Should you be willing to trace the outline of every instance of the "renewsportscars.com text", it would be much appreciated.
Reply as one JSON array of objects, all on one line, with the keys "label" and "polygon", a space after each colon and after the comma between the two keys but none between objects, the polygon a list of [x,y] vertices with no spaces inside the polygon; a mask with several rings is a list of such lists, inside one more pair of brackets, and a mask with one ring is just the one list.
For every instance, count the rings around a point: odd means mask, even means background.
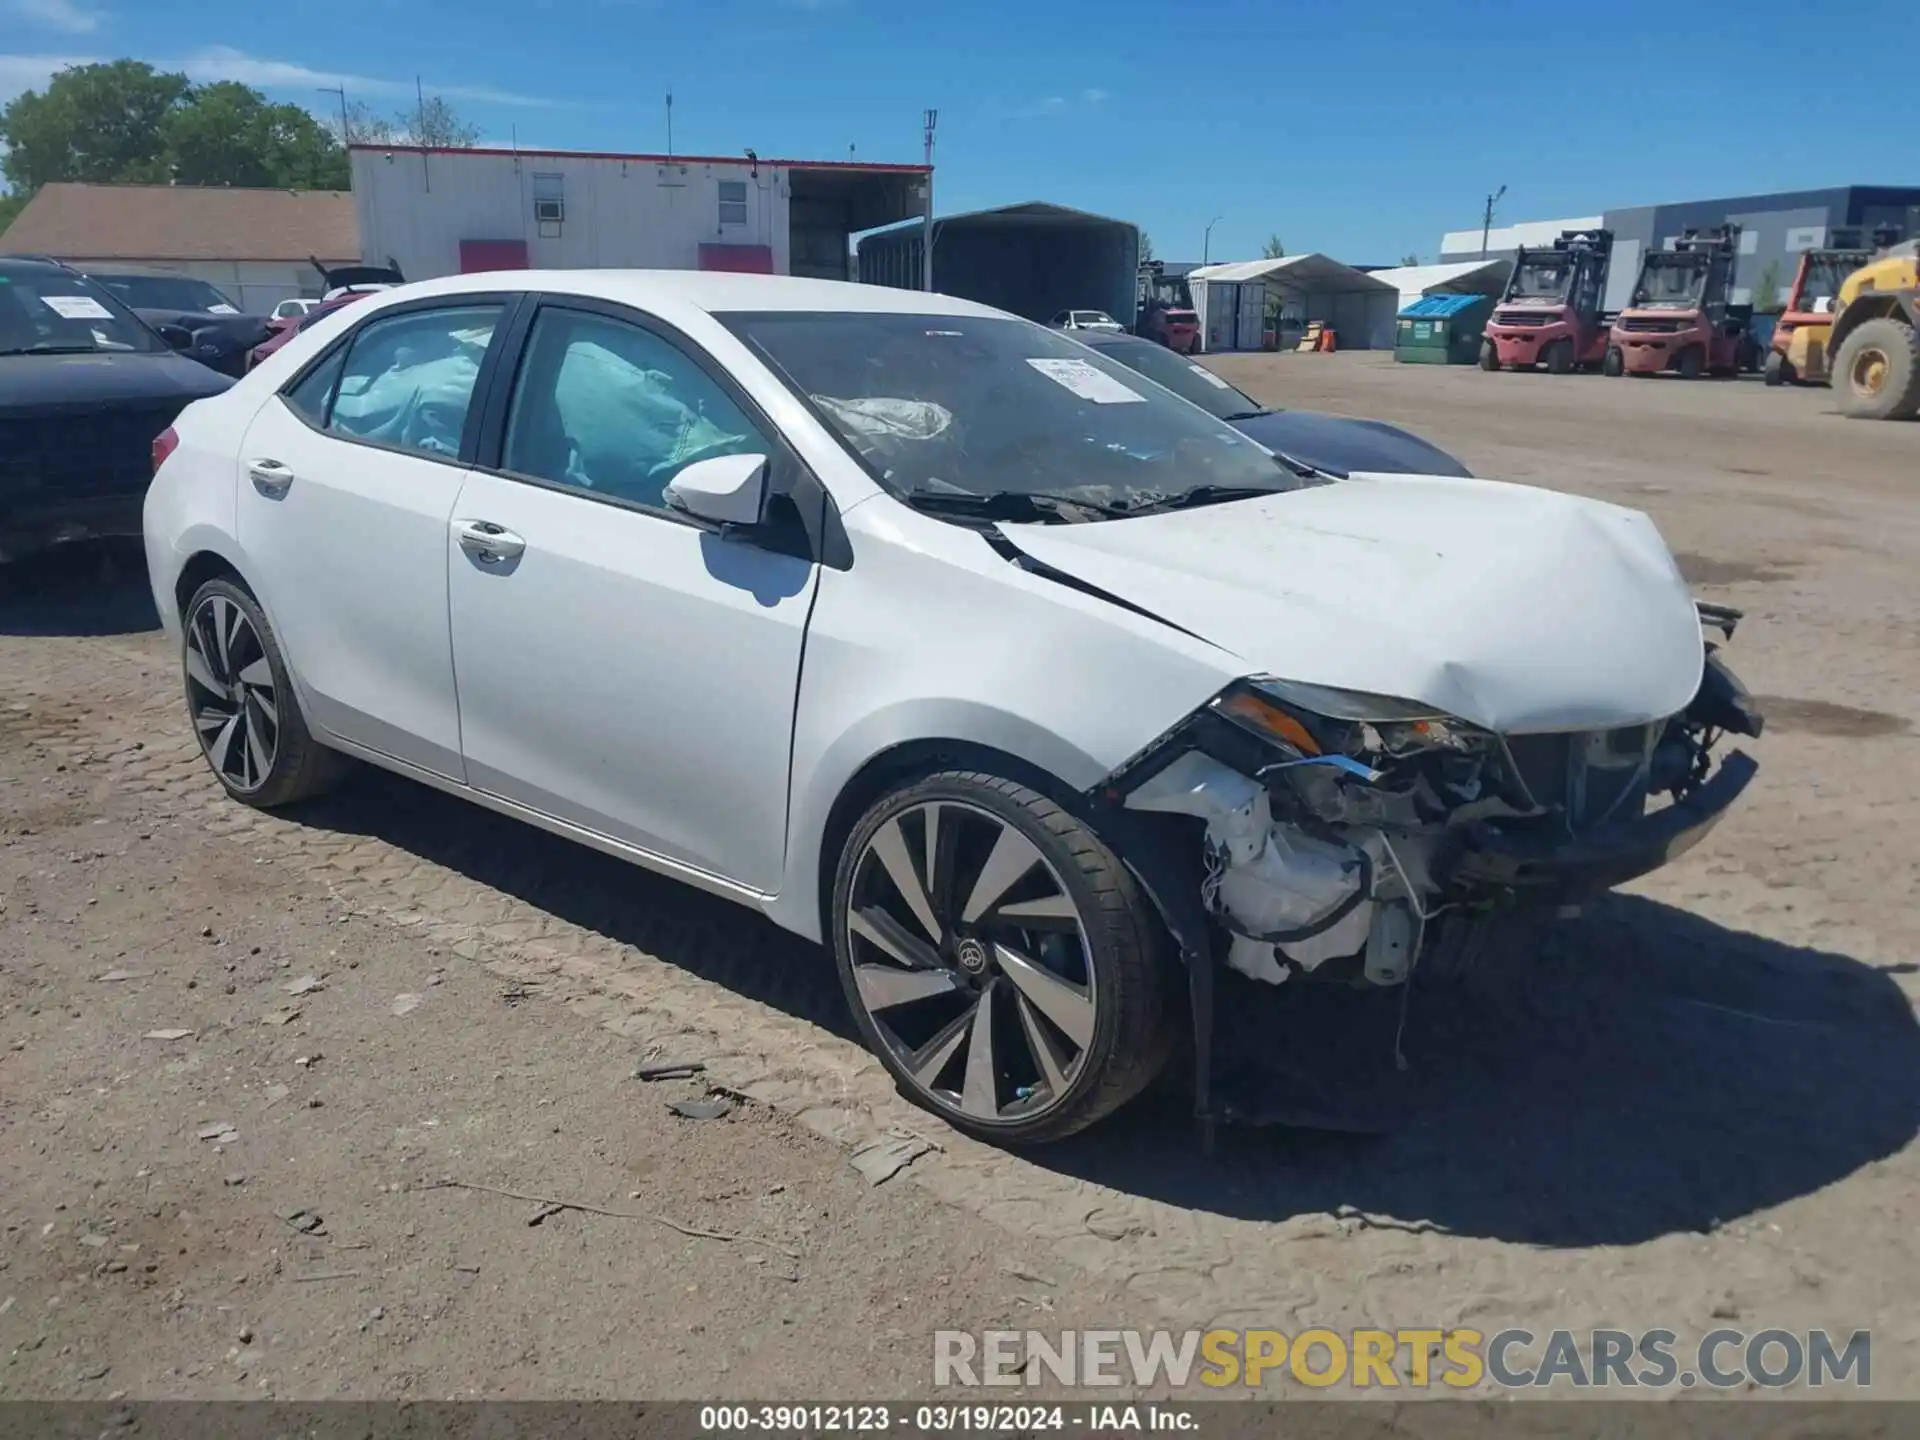
[{"label": "renewsportscars.com text", "polygon": [[1871,1383],[1871,1333],[1716,1329],[1689,1343],[1669,1329],[1556,1331],[1444,1329],[1432,1328],[1280,1331],[1276,1330],[1145,1331],[1131,1330],[934,1332],[933,1379],[936,1387],[1091,1386],[1252,1388],[1292,1382],[1312,1387],[1469,1389],[1488,1384],[1506,1389],[1767,1388],[1846,1386],[1865,1390]]}]

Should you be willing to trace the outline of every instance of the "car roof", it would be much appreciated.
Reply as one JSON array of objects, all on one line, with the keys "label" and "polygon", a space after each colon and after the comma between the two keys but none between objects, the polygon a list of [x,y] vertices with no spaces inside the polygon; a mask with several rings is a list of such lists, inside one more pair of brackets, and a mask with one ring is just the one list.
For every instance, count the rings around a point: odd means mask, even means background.
[{"label": "car roof", "polygon": [[47,256],[22,254],[0,254],[0,270],[49,270],[60,271],[69,269],[61,263]]},{"label": "car roof", "polygon": [[408,284],[378,295],[384,301],[509,290],[540,290],[605,299],[658,313],[683,308],[712,313],[771,311],[881,313],[989,317],[1004,317],[1005,312],[977,303],[928,292],[799,277],[673,270],[534,270],[470,274]]},{"label": "car roof", "polygon": [[1150,346],[1160,348],[1156,342],[1126,333],[1110,331],[1092,331],[1079,342],[1099,347],[1120,348],[1131,345]]}]

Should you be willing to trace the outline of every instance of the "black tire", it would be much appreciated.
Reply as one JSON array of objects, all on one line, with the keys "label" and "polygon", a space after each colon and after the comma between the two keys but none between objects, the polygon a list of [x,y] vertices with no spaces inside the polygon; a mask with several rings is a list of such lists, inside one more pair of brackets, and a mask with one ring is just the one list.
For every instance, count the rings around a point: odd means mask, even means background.
[{"label": "black tire", "polygon": [[[1139,1094],[1160,1072],[1170,1051],[1170,1019],[1177,1006],[1162,923],[1122,861],[1087,827],[1051,800],[1021,784],[985,773],[948,771],[911,781],[879,798],[852,829],[837,861],[830,915],[831,941],[842,986],[862,1036],[908,1098],[967,1133],[1000,1146],[1034,1145],[1061,1139],[1097,1122]],[[884,1035],[861,993],[850,915],[856,884],[883,828],[935,804],[958,808],[966,824],[996,823],[1029,842],[1046,864],[1041,874],[1072,902],[1082,936],[1093,1012],[1088,1039],[1072,1061],[1071,1077],[1037,1114],[988,1119],[964,1113],[958,1100],[938,1094],[943,1068],[917,1081],[896,1049],[906,1037]],[[922,877],[924,895],[938,910],[944,888],[951,908],[962,848],[944,828],[961,822],[935,821],[945,836],[946,872],[926,883],[925,827],[920,830],[922,853],[908,861]],[[913,938],[962,979],[960,927],[941,926],[946,936],[937,948]],[[971,1070],[971,1037],[963,1062],[956,1051],[947,1063]],[[998,1042],[988,1052],[997,1060],[1014,1058]],[[998,1036],[1013,1026],[992,1026],[993,1004],[987,1004],[990,1029]],[[1017,1087],[1007,1110],[1029,1103]],[[893,1004],[939,1004],[947,996]],[[1021,999],[1009,988],[1000,992],[1017,1006]],[[862,954],[873,955],[863,937]]]},{"label": "black tire", "polygon": [[1570,373],[1574,367],[1574,349],[1572,340],[1563,338],[1552,343],[1547,349],[1545,356],[1546,368],[1549,374],[1562,375]]},{"label": "black tire", "polygon": [[1609,346],[1605,353],[1602,364],[1603,373],[1610,377],[1620,377],[1624,372],[1624,353],[1619,346]]},{"label": "black tire", "polygon": [[1491,340],[1483,340],[1479,358],[1479,363],[1481,370],[1489,372],[1498,372],[1501,367],[1497,348]]},{"label": "black tire", "polygon": [[1878,318],[1864,321],[1844,339],[1834,360],[1832,382],[1840,412],[1851,418],[1886,419],[1910,419],[1920,414],[1920,329],[1897,318]]},{"label": "black tire", "polygon": [[1794,368],[1789,360],[1779,351],[1769,350],[1762,371],[1763,381],[1767,386],[1774,387],[1794,383],[1796,377]]},{"label": "black tire", "polygon": [[1690,380],[1700,378],[1704,368],[1704,356],[1699,346],[1689,346],[1680,353],[1674,367],[1680,378]]},{"label": "black tire", "polygon": [[[352,764],[346,757],[319,744],[306,726],[283,654],[265,616],[252,594],[239,582],[225,577],[210,580],[197,589],[183,612],[183,680],[191,720],[209,766],[230,797],[256,808],[273,809],[317,796],[337,785]],[[196,628],[218,611],[216,601],[240,613],[271,676],[271,712],[273,719],[269,762],[252,785],[231,773],[214,755],[218,734],[200,723],[210,691],[194,673],[192,661],[197,639],[203,640],[209,632]],[[263,713],[256,697],[251,706],[243,696],[233,708],[257,721]]]}]

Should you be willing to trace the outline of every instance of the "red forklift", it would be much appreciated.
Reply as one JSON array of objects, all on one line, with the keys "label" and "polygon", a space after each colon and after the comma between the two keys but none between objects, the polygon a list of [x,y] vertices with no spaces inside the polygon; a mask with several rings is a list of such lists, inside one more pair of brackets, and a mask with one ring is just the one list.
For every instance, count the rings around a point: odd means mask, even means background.
[{"label": "red forklift", "polygon": [[1761,355],[1752,331],[1752,305],[1730,302],[1741,228],[1734,223],[1703,230],[1687,229],[1666,248],[1646,253],[1629,304],[1614,322],[1604,364],[1607,375],[1651,375],[1671,371],[1688,380],[1706,374],[1722,377],[1760,368]]},{"label": "red forklift", "polygon": [[1602,312],[1613,238],[1608,230],[1567,230],[1547,246],[1519,249],[1505,291],[1485,327],[1479,363],[1484,371],[1531,369],[1540,364],[1556,375],[1599,366],[1608,346],[1610,318]]},{"label": "red forklift", "polygon": [[1883,229],[1873,235],[1873,248],[1868,248],[1858,230],[1836,231],[1830,238],[1830,247],[1803,250],[1788,298],[1773,330],[1763,372],[1766,385],[1799,384],[1822,385],[1830,383],[1828,351],[1839,290],[1848,276],[1874,259],[1877,250],[1887,249],[1901,238],[1897,230]]}]

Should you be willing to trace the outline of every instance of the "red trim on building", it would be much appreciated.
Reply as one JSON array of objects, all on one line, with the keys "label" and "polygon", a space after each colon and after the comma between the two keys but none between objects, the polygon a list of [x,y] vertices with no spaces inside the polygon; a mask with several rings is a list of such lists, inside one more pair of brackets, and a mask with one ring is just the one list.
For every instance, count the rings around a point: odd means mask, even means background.
[{"label": "red trim on building", "polygon": [[467,274],[481,272],[529,268],[529,250],[525,240],[461,240],[459,244],[460,273]]},{"label": "red trim on building", "polygon": [[664,164],[715,164],[750,167],[756,164],[769,168],[912,174],[931,174],[931,168],[925,165],[762,158],[755,162],[741,156],[678,155],[492,147],[450,148],[356,142],[348,147],[351,151],[437,155],[607,160]]},{"label": "red trim on building", "polygon": [[762,274],[774,274],[773,253],[771,247],[760,245],[749,245],[702,243],[699,247],[699,269],[703,271]]}]

